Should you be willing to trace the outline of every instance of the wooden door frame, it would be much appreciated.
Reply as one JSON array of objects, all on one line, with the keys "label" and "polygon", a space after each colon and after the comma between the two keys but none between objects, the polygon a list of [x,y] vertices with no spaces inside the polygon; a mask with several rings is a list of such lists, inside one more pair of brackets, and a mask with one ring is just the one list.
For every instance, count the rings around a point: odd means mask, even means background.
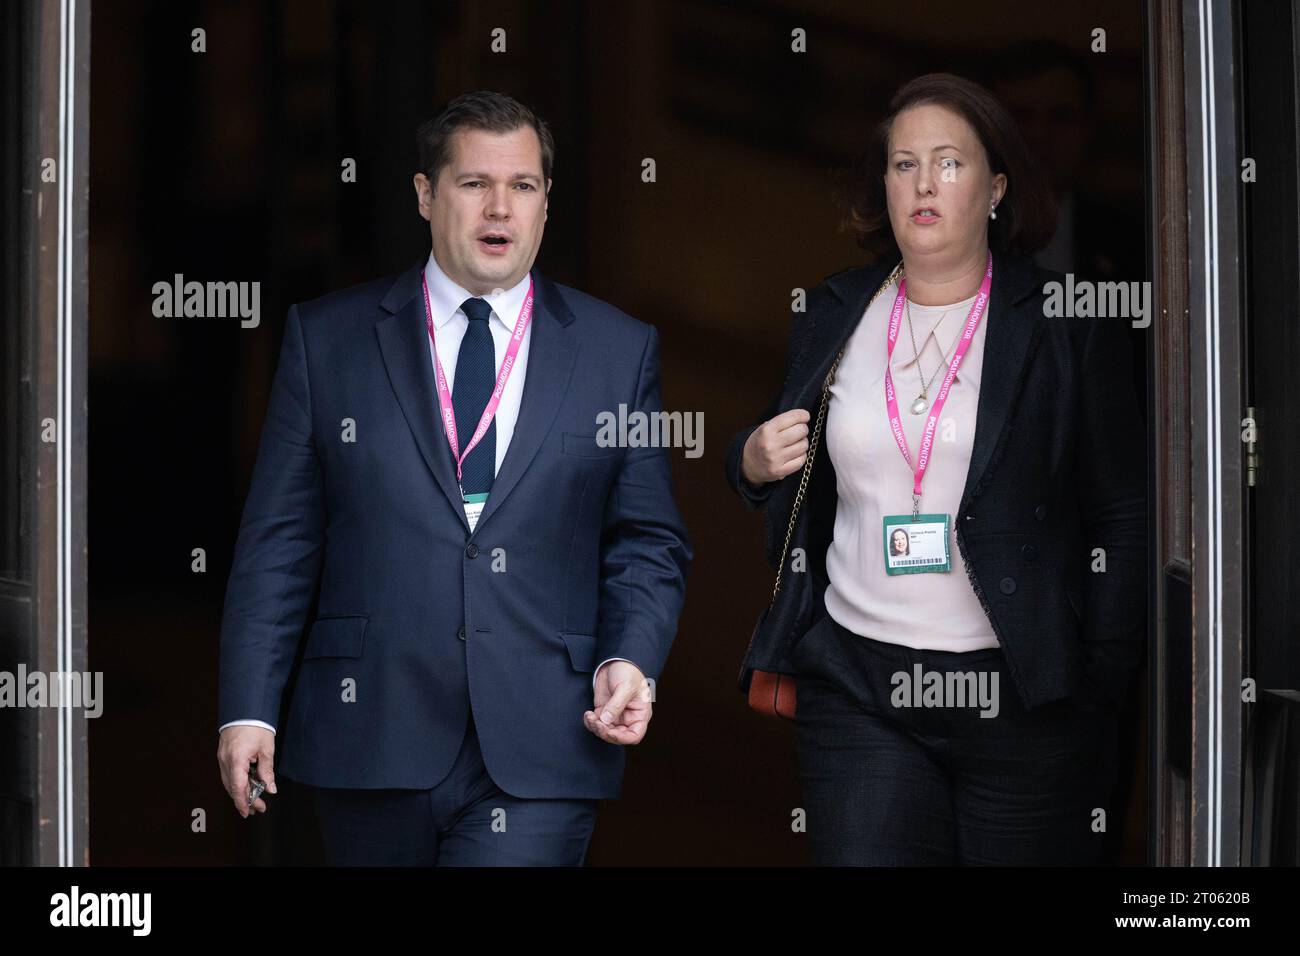
[{"label": "wooden door frame", "polygon": [[1190,442],[1185,422],[1179,416],[1160,413],[1188,406],[1187,220],[1181,0],[1149,0],[1144,9],[1146,51],[1148,276],[1157,308],[1150,332],[1156,337],[1147,349],[1150,502],[1149,541],[1151,575],[1149,579],[1149,789],[1148,864],[1184,865],[1188,852],[1190,752],[1184,755],[1174,701],[1190,682],[1190,669],[1177,652],[1183,641],[1190,643],[1190,611],[1179,613],[1190,600]]},{"label": "wooden door frame", "polygon": [[1152,632],[1151,863],[1208,866],[1240,865],[1243,757],[1241,683],[1244,656],[1245,498],[1240,423],[1244,414],[1239,190],[1238,39],[1236,4],[1193,0],[1150,0],[1145,11],[1148,47],[1150,269],[1157,304],[1156,347],[1148,351],[1152,433]]},{"label": "wooden door frame", "polygon": [[1184,27],[1188,187],[1189,307],[1194,332],[1190,338],[1193,439],[1193,589],[1194,653],[1191,864],[1203,866],[1240,865],[1243,744],[1241,685],[1245,647],[1242,597],[1246,587],[1245,506],[1241,423],[1245,414],[1242,289],[1239,125],[1239,47],[1236,3],[1186,0]]}]

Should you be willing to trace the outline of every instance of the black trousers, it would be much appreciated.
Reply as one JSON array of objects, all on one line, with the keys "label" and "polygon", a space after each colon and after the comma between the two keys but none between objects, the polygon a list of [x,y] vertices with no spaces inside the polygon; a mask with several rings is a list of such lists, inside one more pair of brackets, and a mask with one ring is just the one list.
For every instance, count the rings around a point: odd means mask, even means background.
[{"label": "black trousers", "polygon": [[594,828],[598,801],[589,799],[530,799],[508,795],[494,783],[485,766],[471,714],[458,758],[446,778],[432,789],[374,789],[310,788],[329,866],[582,866]]},{"label": "black trousers", "polygon": [[[1115,717],[1065,700],[1027,710],[1014,687],[1000,648],[960,653],[912,649],[855,635],[827,616],[814,626],[795,648],[792,660],[798,670],[796,720],[801,785],[813,863],[820,865],[1096,865],[1104,860],[1106,827],[1120,825],[1123,808],[1106,806],[1115,769]],[[986,688],[996,688],[997,714],[990,717],[993,708],[949,695],[936,697],[940,706],[920,706],[899,675],[914,683],[919,663],[922,673],[983,675]]]}]

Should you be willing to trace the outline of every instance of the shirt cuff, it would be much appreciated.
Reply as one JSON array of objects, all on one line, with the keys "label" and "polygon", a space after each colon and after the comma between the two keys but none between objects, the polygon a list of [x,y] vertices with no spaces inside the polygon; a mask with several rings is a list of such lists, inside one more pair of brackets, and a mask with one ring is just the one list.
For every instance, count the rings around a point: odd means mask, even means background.
[{"label": "shirt cuff", "polygon": [[596,678],[601,667],[610,662],[622,660],[631,663],[635,663],[625,658],[615,657],[604,660],[598,665],[593,673],[592,684],[593,692],[596,684]]},{"label": "shirt cuff", "polygon": [[219,733],[230,726],[245,725],[257,726],[265,729],[275,734],[275,728],[267,723],[254,719],[242,719],[229,722],[219,727]]}]

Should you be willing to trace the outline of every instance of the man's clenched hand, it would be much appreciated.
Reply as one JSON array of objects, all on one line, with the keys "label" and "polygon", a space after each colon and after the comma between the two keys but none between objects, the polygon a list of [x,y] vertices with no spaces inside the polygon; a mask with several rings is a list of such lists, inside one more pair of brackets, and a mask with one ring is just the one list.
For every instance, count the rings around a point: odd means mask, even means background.
[{"label": "man's clenched hand", "polygon": [[223,785],[241,816],[246,818],[255,813],[265,813],[268,809],[265,801],[261,796],[250,806],[248,802],[250,765],[256,764],[258,776],[266,785],[266,793],[277,793],[273,770],[274,734],[264,728],[248,725],[235,725],[222,730],[219,737],[218,758]]},{"label": "man's clenched hand", "polygon": [[624,745],[637,744],[644,738],[652,713],[650,685],[639,668],[627,661],[617,660],[603,665],[596,677],[594,695],[594,709],[584,713],[584,723],[589,731],[609,743]]}]

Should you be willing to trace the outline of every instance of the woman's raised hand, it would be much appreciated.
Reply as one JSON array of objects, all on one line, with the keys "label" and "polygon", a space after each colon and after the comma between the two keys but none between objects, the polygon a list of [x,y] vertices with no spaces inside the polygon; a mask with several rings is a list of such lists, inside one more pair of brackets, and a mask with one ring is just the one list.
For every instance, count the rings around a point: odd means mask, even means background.
[{"label": "woman's raised hand", "polygon": [[754,486],[781,479],[803,467],[807,456],[810,413],[806,409],[797,408],[782,413],[765,422],[752,432],[743,449],[741,470],[746,481]]}]

